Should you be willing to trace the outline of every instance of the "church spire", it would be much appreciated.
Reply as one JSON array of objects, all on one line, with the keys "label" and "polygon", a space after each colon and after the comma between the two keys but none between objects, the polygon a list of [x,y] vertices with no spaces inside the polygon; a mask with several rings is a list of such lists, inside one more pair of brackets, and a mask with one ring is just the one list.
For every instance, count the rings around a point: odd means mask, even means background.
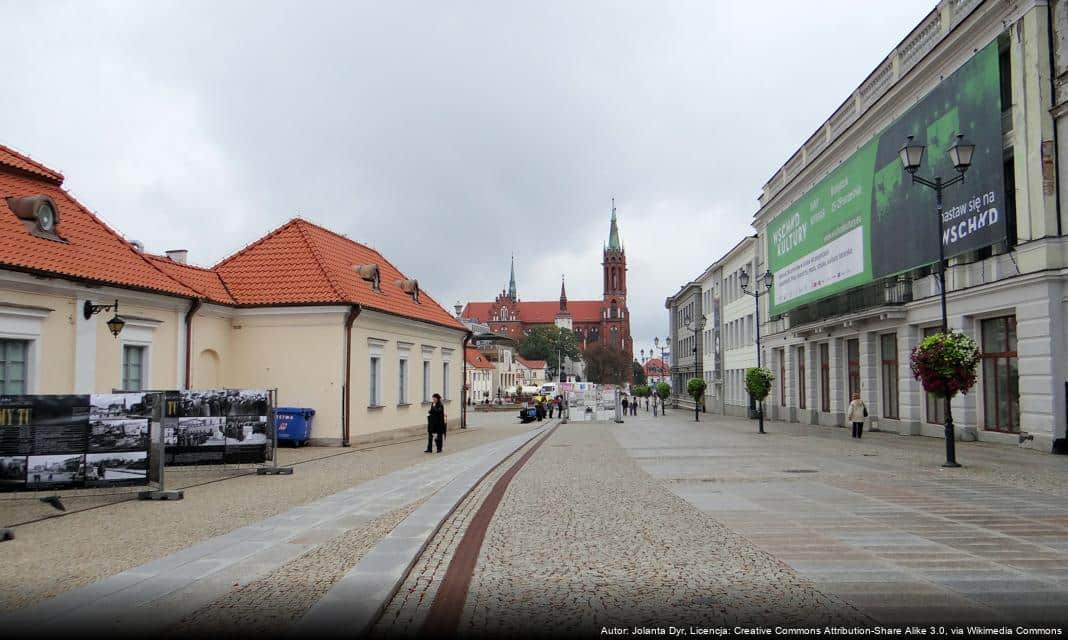
[{"label": "church spire", "polygon": [[514,255],[513,253],[511,260],[510,279],[509,284],[508,295],[514,302],[517,298],[516,285],[515,277],[514,264]]},{"label": "church spire", "polygon": [[561,280],[560,307],[560,311],[566,311],[567,307],[567,300],[564,280],[564,276],[562,273]]},{"label": "church spire", "polygon": [[619,235],[617,223],[616,210],[613,196],[612,201],[612,208],[610,232],[608,246],[608,251],[621,251],[621,245],[619,239]]}]

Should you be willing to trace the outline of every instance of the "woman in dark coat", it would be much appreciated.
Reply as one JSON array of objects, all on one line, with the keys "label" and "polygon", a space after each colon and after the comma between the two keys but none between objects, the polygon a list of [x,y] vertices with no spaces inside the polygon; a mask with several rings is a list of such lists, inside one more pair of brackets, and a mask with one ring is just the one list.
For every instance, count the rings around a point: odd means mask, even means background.
[{"label": "woman in dark coat", "polygon": [[437,452],[441,452],[443,445],[444,435],[446,431],[446,420],[445,409],[443,405],[441,396],[435,392],[432,397],[433,401],[430,408],[428,416],[428,440],[425,452],[432,452],[432,444],[436,444]]}]

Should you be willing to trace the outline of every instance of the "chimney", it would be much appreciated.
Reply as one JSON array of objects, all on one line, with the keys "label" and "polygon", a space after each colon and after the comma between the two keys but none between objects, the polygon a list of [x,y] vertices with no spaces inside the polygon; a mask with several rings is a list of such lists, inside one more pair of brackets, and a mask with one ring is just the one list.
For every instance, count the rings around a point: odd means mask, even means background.
[{"label": "chimney", "polygon": [[182,264],[186,264],[187,260],[188,250],[181,249],[179,250],[168,250],[165,252],[167,256],[171,261]]}]

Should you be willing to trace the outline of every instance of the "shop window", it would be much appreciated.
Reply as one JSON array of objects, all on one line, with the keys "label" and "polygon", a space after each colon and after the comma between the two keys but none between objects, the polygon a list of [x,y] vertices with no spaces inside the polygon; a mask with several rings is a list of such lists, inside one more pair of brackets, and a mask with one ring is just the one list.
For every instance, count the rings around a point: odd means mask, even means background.
[{"label": "shop window", "polygon": [[899,419],[897,342],[896,334],[885,334],[880,337],[881,366],[882,382],[882,416],[886,418]]},{"label": "shop window", "polygon": [[1018,365],[1016,320],[1015,315],[982,320],[982,345],[984,420],[984,427],[988,430],[1016,433],[1020,430],[1019,382]]},{"label": "shop window", "polygon": [[830,412],[830,374],[829,347],[828,343],[819,344],[820,372],[821,411],[826,412]]},{"label": "shop window", "polygon": [[852,400],[853,394],[860,394],[860,368],[859,345],[859,339],[851,339],[846,342],[847,352],[848,400]]},{"label": "shop window", "polygon": [[[927,423],[941,425],[945,423],[945,400],[933,394],[927,392],[925,401],[926,407],[925,415]],[[928,327],[923,330],[923,335],[925,338],[942,332],[940,327]]]}]

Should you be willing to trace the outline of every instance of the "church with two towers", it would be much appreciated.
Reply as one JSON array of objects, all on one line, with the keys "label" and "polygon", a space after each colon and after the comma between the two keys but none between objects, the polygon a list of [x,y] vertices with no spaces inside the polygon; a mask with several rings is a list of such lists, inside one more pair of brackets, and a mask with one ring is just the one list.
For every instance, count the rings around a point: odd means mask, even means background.
[{"label": "church with two towers", "polygon": [[560,298],[556,301],[526,301],[518,298],[513,258],[508,289],[502,290],[493,302],[469,302],[461,313],[463,318],[489,325],[493,332],[518,340],[533,327],[544,325],[554,325],[571,330],[576,334],[581,350],[600,343],[620,349],[633,359],[633,345],[630,330],[630,317],[627,302],[626,252],[620,241],[615,207],[613,202],[608,243],[604,246],[602,260],[603,292],[600,300],[571,300],[567,298],[565,283],[561,281]]}]

